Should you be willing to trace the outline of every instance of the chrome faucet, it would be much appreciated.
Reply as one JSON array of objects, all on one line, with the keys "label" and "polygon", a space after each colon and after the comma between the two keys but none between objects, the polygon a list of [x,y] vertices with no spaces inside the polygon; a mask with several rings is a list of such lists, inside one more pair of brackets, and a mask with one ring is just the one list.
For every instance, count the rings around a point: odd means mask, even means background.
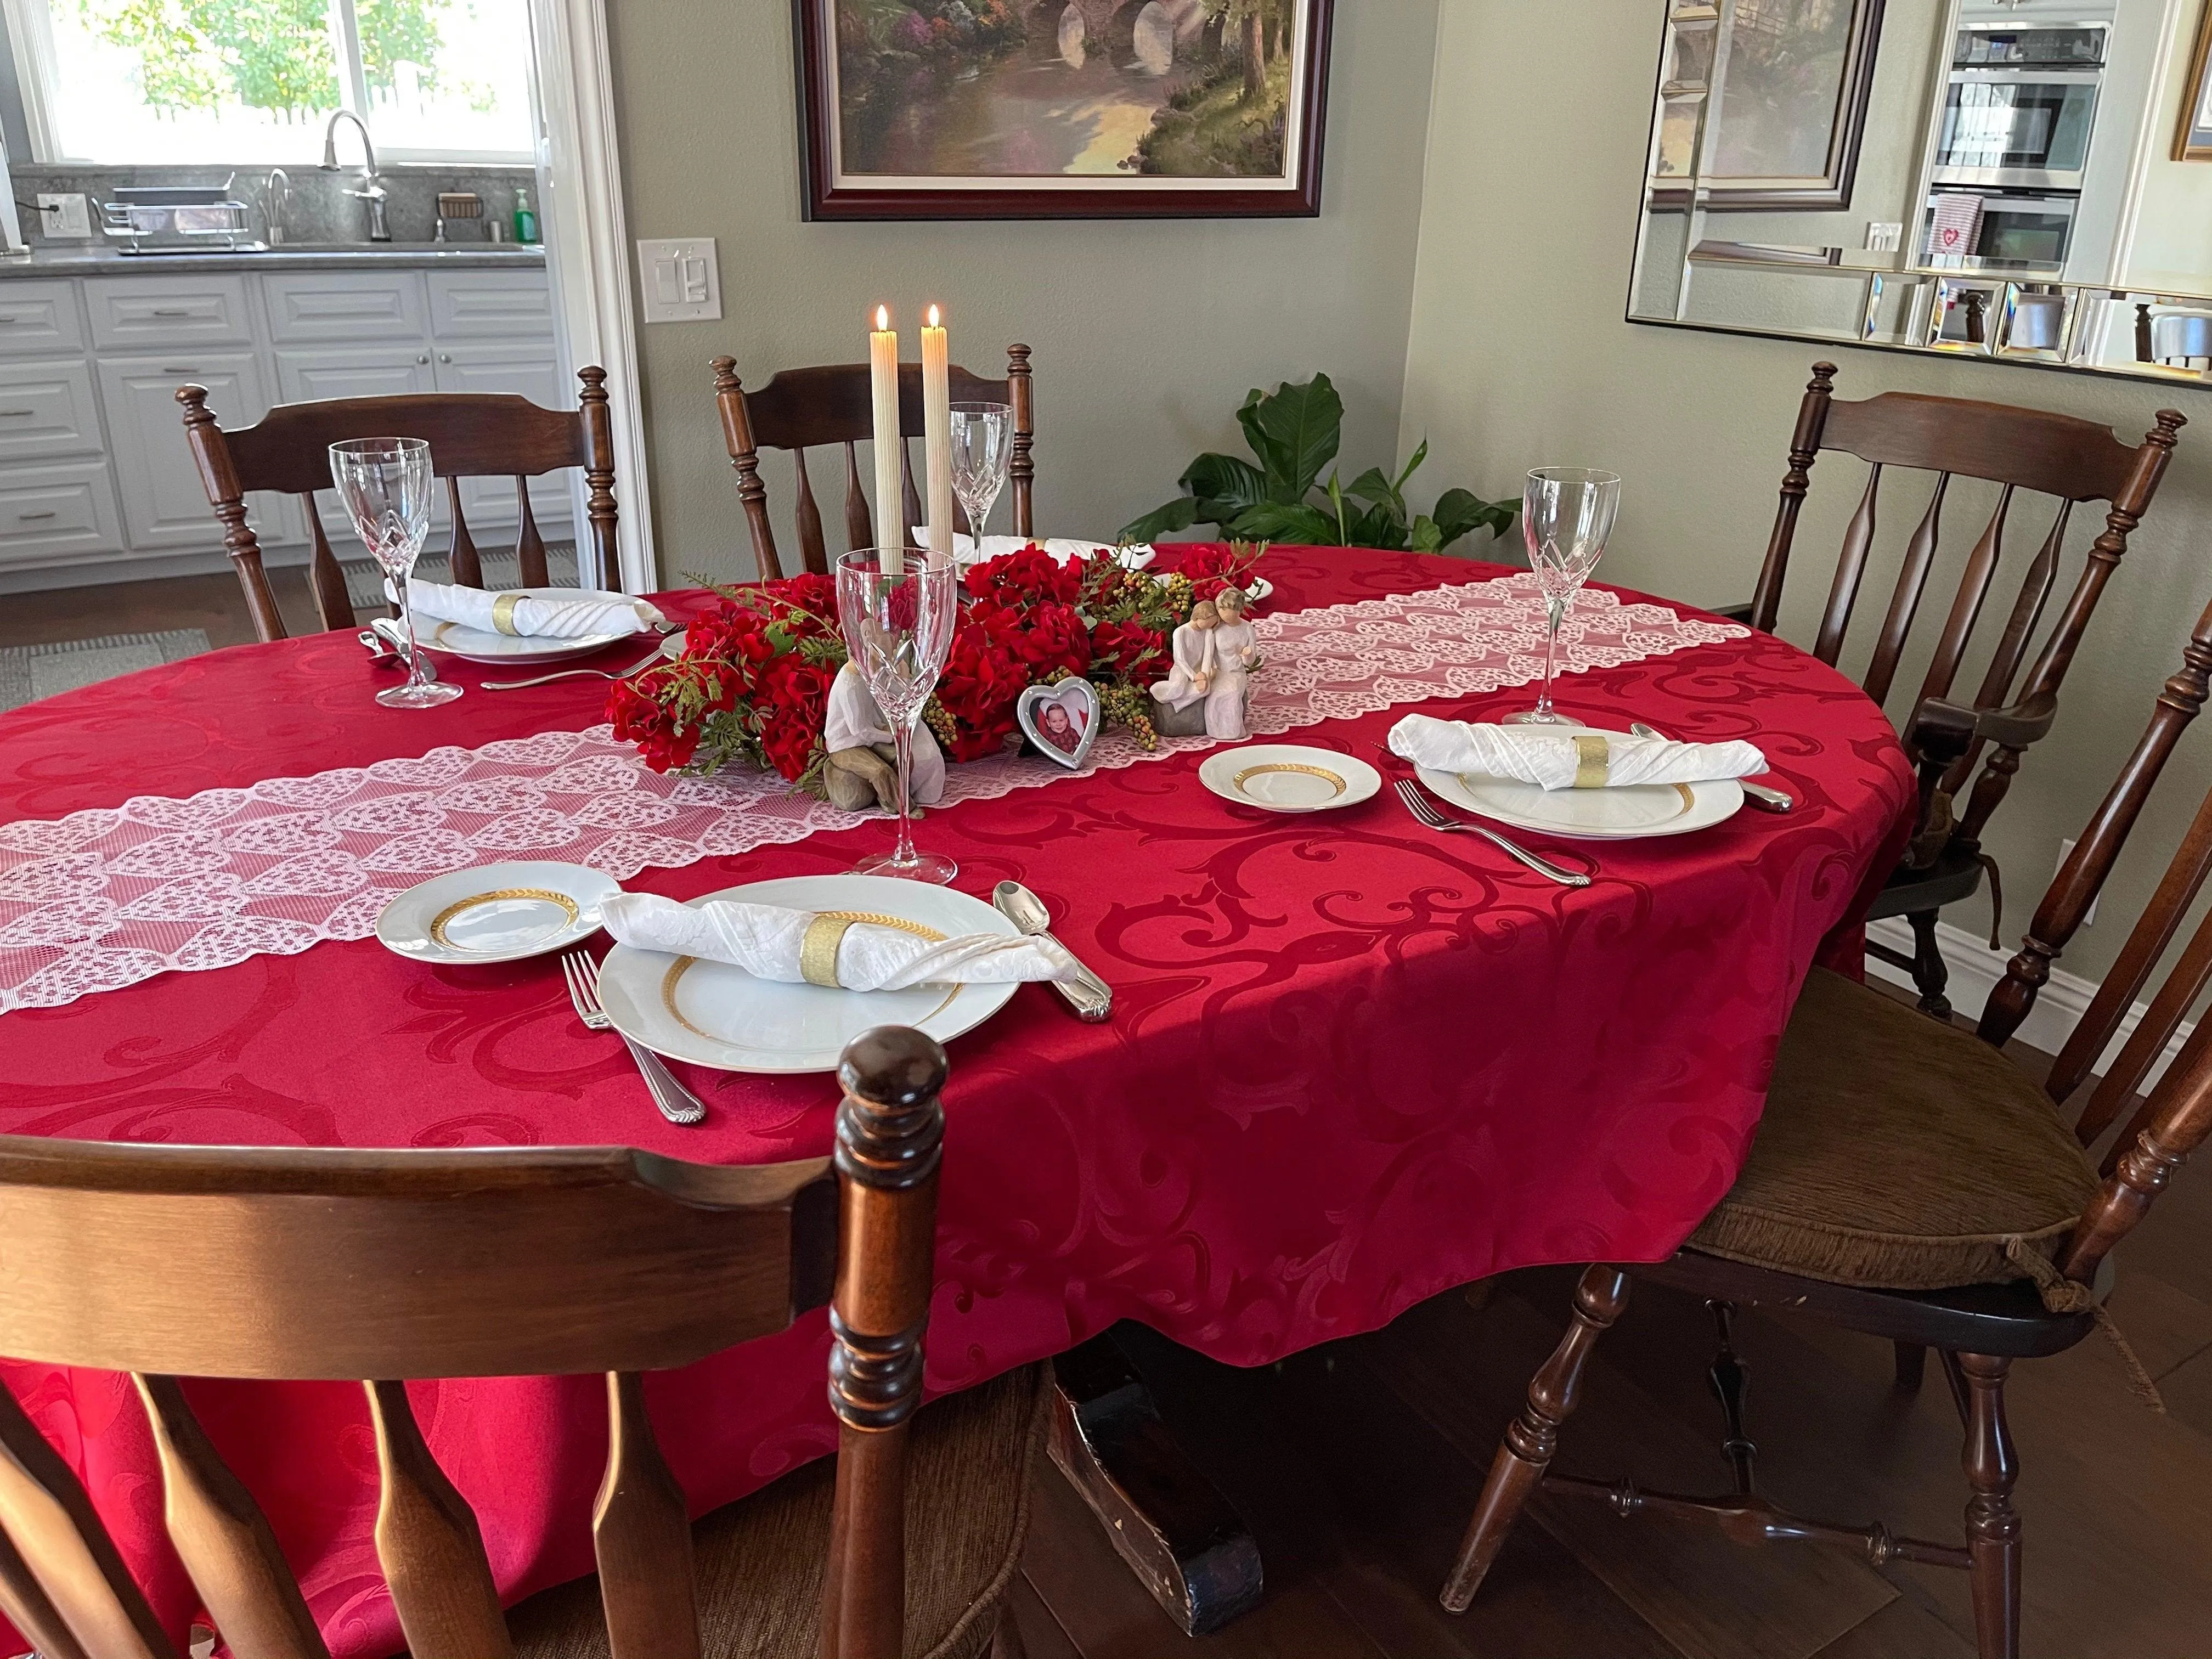
[{"label": "chrome faucet", "polygon": [[264,185],[262,200],[266,226],[266,240],[270,246],[283,246],[286,239],[285,216],[292,193],[289,175],[282,167],[270,169]]},{"label": "chrome faucet", "polygon": [[367,203],[369,221],[368,240],[386,243],[392,240],[386,220],[387,193],[378,181],[378,172],[374,149],[365,121],[352,110],[342,108],[334,112],[326,125],[322,170],[334,172],[340,170],[337,150],[336,132],[340,120],[349,120],[359,131],[363,148],[362,188],[345,190],[345,194]]}]

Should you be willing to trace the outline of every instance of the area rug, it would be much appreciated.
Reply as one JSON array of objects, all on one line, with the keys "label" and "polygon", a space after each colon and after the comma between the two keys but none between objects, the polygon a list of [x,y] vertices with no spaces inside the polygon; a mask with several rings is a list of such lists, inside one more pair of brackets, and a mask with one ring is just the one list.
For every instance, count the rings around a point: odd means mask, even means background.
[{"label": "area rug", "polygon": [[212,649],[210,638],[204,630],[194,629],[119,635],[0,649],[0,711],[15,709],[33,701],[145,668],[172,662]]},{"label": "area rug", "polygon": [[[364,559],[341,562],[349,599],[358,613],[380,608],[386,605],[382,575],[373,562]],[[478,550],[484,588],[496,590],[520,586],[520,562],[512,550]],[[547,542],[546,550],[549,579],[553,586],[575,586],[578,582],[577,556],[574,543]],[[416,574],[424,580],[444,582],[451,580],[445,554],[426,554],[418,562]]]}]

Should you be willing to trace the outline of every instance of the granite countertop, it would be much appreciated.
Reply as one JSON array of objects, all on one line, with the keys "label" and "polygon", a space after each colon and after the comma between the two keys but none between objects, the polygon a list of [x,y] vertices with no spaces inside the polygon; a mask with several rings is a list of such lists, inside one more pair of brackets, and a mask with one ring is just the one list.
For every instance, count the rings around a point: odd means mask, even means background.
[{"label": "granite countertop", "polygon": [[28,256],[0,256],[0,276],[147,274],[173,272],[318,270],[392,268],[441,269],[539,268],[545,263],[541,245],[416,242],[325,244],[296,242],[252,251],[212,250],[133,256],[112,245],[46,243],[35,246]]}]

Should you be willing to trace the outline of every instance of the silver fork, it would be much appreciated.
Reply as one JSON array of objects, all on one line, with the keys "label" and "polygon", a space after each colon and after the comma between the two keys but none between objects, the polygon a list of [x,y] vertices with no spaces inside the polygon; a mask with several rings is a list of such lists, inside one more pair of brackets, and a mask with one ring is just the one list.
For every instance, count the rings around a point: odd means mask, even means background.
[{"label": "silver fork", "polygon": [[1450,817],[1435,806],[1412,780],[1400,779],[1394,783],[1396,791],[1412,815],[1423,824],[1438,831],[1466,831],[1480,836],[1525,866],[1551,880],[1571,888],[1585,888],[1592,884],[1592,877],[1561,868],[1481,824]]},{"label": "silver fork", "polygon": [[583,669],[562,671],[519,681],[480,683],[480,689],[489,690],[526,689],[573,678],[599,677],[610,681],[625,679],[641,672],[664,658],[661,650],[658,647],[653,653],[638,662],[621,671],[606,671]]},{"label": "silver fork", "polygon": [[[662,1115],[672,1123],[691,1126],[703,1121],[705,1105],[670,1072],[659,1058],[625,1034],[620,1033]],[[570,996],[579,1019],[590,1030],[603,1031],[617,1030],[600,1003],[598,993],[598,965],[587,951],[580,948],[564,954],[560,959]]]}]

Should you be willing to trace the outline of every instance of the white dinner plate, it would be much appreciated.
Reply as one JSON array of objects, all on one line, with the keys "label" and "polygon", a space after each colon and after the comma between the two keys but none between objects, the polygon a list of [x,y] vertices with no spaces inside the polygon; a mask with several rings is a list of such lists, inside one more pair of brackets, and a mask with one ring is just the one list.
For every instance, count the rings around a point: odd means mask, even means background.
[{"label": "white dinner plate", "polygon": [[[602,963],[599,986],[603,1006],[618,1030],[664,1056],[726,1071],[777,1073],[834,1072],[845,1044],[863,1031],[881,1024],[911,1025],[944,1043],[973,1029],[1002,1008],[1018,988],[1014,982],[928,987],[866,993],[762,980],[734,966],[617,944]],[[988,903],[948,888],[879,876],[824,875],[769,880],[728,889],[690,901],[732,900],[884,920],[933,939],[980,933],[1014,937],[1018,930]]]},{"label": "white dinner plate", "polygon": [[377,919],[376,936],[390,951],[414,959],[447,964],[481,964],[516,960],[546,953],[578,943],[599,929],[603,901],[621,890],[616,879],[592,867],[558,861],[509,861],[448,872],[420,884],[393,897]]},{"label": "white dinner plate", "polygon": [[[1421,781],[1441,798],[1503,825],[1569,838],[1600,840],[1645,838],[1683,834],[1706,828],[1731,817],[1742,805],[1744,793],[1736,780],[1680,784],[1547,790],[1531,784],[1474,774],[1454,774],[1422,767],[1418,772]],[[1579,725],[1551,728],[1562,732],[1598,732],[1603,730]]]},{"label": "white dinner plate", "polygon": [[[623,640],[636,639],[642,644],[651,638],[647,633],[605,632],[568,640],[503,635],[417,615],[417,636],[423,647],[468,661],[501,666],[514,666],[557,662],[590,654]],[[634,596],[601,591],[560,587],[529,587],[505,590],[532,598],[562,601],[596,599],[615,603],[629,603]]]},{"label": "white dinner plate", "polygon": [[1380,787],[1380,775],[1371,765],[1339,751],[1299,745],[1258,744],[1217,750],[1200,764],[1200,779],[1207,788],[1228,800],[1279,812],[1312,812],[1351,805],[1374,797]]}]

